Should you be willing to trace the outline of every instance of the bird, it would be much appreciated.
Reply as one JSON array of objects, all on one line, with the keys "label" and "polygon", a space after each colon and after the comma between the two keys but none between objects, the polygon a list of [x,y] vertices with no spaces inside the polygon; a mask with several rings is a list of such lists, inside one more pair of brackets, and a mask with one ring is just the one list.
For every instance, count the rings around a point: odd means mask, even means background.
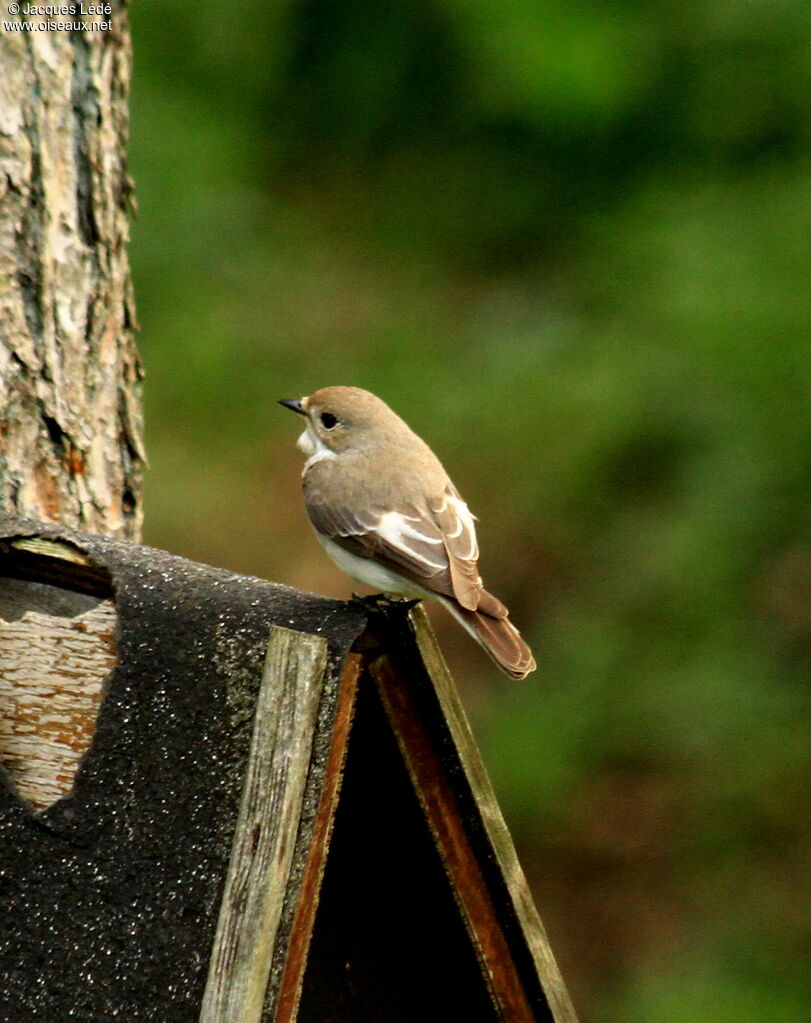
[{"label": "bird", "polygon": [[474,517],[434,452],[383,400],[366,390],[351,386],[327,386],[299,399],[279,399],[279,403],[306,418],[305,428],[296,444],[307,457],[301,476],[306,511],[317,538],[329,557],[354,580],[386,594],[413,599],[434,598],[447,609],[505,673],[520,680],[537,668],[532,652],[508,617],[508,608],[484,588],[477,566],[479,554]]}]

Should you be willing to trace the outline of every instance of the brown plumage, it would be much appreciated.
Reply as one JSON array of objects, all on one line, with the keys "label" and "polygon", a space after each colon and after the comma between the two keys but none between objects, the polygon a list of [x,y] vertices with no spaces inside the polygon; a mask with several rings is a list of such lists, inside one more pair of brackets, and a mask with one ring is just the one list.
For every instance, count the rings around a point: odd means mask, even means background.
[{"label": "brown plumage", "polygon": [[513,678],[522,679],[536,668],[535,660],[529,648],[507,617],[495,617],[481,611],[470,611],[457,606],[455,613],[460,623],[473,630],[476,639],[498,665]]},{"label": "brown plumage", "polygon": [[306,510],[319,540],[336,563],[354,578],[374,588],[409,596],[432,596],[440,601],[509,676],[522,678],[536,667],[530,650],[510,621],[506,607],[484,588],[477,567],[479,553],[473,516],[431,449],[382,400],[357,388],[329,386],[300,401],[283,402],[307,417],[307,429],[298,442],[310,456],[302,473]]}]

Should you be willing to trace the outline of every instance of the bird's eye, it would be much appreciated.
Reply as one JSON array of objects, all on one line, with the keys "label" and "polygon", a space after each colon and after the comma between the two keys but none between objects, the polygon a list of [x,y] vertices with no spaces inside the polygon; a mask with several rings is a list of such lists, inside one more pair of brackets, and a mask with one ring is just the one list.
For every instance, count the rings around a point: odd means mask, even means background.
[{"label": "bird's eye", "polygon": [[325,429],[330,430],[335,427],[338,421],[334,415],[328,412],[323,412],[320,417],[321,422]]}]

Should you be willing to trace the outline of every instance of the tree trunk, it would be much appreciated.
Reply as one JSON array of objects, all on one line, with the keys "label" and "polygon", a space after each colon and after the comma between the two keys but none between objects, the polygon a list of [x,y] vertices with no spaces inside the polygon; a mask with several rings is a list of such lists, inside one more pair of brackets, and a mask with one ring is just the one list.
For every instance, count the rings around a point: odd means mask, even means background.
[{"label": "tree trunk", "polygon": [[0,394],[0,507],[6,514],[26,516],[134,540],[140,538],[143,451],[140,394],[141,368],[134,340],[135,316],[126,247],[132,191],[126,160],[131,49],[124,4],[114,1],[112,13],[83,19],[87,25],[107,20],[108,28],[90,31],[49,31],[46,18],[33,18],[27,31],[0,30]]}]

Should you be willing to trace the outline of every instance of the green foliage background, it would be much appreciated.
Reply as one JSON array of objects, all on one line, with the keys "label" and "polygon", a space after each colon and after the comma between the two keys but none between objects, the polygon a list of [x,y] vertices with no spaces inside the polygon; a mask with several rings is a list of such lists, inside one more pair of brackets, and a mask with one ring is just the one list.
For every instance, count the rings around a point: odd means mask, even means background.
[{"label": "green foliage background", "polygon": [[811,23],[802,0],[722,0],[715,2],[510,0],[275,0],[140,0],[131,9],[136,55],[130,155],[141,207],[132,247],[147,377],[148,435],[147,540],[188,556],[341,597],[351,589],[313,543],[299,503],[297,424],[274,401],[334,383],[354,383],[380,393],[437,449],[480,518],[484,576],[536,648],[541,669],[525,684],[507,684],[455,628],[435,619],[556,950],[582,1016],[597,1023],[737,1023],[744,1019],[789,1023],[811,1018],[809,824],[811,605],[810,491]]}]

